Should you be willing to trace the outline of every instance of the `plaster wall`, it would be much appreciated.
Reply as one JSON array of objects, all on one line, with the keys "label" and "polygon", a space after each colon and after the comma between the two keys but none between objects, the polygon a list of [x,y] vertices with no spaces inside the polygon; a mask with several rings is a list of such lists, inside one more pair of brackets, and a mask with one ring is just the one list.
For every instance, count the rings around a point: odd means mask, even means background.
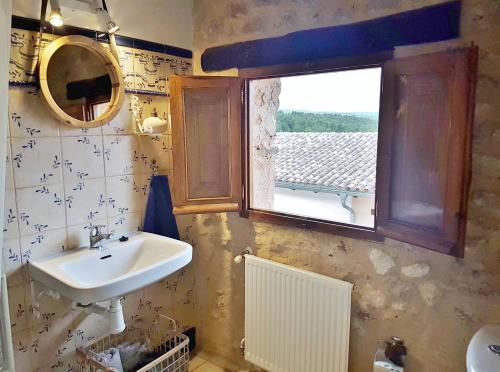
[{"label": "plaster wall", "polygon": [[[187,49],[192,49],[192,0],[107,0],[106,2],[110,14],[114,21],[121,27],[117,34]],[[90,12],[87,6],[76,0],[62,0],[60,4],[65,23],[69,25],[91,29],[102,29],[102,25],[95,14]],[[40,19],[41,0],[13,0],[13,14],[19,16]]]},{"label": "plaster wall", "polygon": [[[365,372],[371,370],[376,341],[394,335],[404,338],[409,348],[407,372],[452,372],[465,371],[466,346],[474,332],[485,323],[500,322],[500,177],[500,105],[500,71],[498,65],[500,58],[500,9],[497,1],[489,0],[463,0],[461,39],[425,45],[397,48],[396,58],[468,45],[473,41],[480,47],[479,70],[474,135],[472,188],[470,193],[466,252],[463,260],[454,258],[388,239],[383,244],[248,221],[235,213],[186,216],[178,219],[183,238],[194,244],[194,266],[196,274],[196,297],[200,342],[207,351],[221,354],[237,365],[245,366],[239,352],[239,343],[244,334],[244,266],[233,264],[232,258],[247,246],[253,247],[258,256],[345,280],[354,283],[350,349],[350,372]],[[194,0],[194,59],[195,73],[202,74],[199,56],[208,47],[252,39],[275,36],[298,30],[354,22],[438,3],[442,0],[401,1],[391,0],[251,0],[218,0],[216,7],[211,0]],[[236,74],[235,70],[224,74]]]}]

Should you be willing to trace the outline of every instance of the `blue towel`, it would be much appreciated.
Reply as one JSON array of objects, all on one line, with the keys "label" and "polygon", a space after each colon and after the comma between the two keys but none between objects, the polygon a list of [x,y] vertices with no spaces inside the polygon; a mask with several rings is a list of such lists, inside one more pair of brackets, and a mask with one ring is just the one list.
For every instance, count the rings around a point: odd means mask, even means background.
[{"label": "blue towel", "polygon": [[144,231],[176,239],[179,239],[179,234],[175,219],[171,209],[173,209],[169,186],[167,175],[152,176],[144,222]]}]

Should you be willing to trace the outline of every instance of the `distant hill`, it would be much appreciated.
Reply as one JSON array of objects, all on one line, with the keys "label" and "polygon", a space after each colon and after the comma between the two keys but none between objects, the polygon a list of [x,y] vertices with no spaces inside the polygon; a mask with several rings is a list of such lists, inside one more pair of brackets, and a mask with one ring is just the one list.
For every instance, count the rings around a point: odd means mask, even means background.
[{"label": "distant hill", "polygon": [[279,110],[277,114],[277,131],[280,132],[377,132],[378,128],[378,113],[366,112],[340,113],[321,113],[298,111]]}]

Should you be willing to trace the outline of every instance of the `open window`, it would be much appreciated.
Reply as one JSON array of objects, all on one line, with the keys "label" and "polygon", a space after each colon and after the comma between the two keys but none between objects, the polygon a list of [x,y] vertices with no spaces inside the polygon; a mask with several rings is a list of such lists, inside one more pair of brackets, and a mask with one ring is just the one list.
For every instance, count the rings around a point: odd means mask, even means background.
[{"label": "open window", "polygon": [[470,178],[471,142],[477,49],[470,48],[401,59],[392,59],[382,55],[299,66],[282,66],[240,71],[241,78],[211,77],[173,77],[172,82],[172,113],[174,197],[174,213],[194,213],[240,211],[240,215],[255,220],[289,225],[359,238],[378,240],[389,237],[455,256],[463,256],[467,201]]}]

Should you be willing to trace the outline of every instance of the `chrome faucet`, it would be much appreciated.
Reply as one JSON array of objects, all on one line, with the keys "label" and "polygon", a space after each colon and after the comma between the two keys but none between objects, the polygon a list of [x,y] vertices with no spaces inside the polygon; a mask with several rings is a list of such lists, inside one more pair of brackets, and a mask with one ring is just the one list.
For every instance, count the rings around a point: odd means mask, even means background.
[{"label": "chrome faucet", "polygon": [[102,244],[97,244],[100,242],[104,240],[110,239],[112,236],[112,234],[105,234],[101,233],[101,228],[105,228],[105,226],[103,225],[97,225],[91,227],[89,236],[90,244],[90,249],[100,249],[102,248]]}]

